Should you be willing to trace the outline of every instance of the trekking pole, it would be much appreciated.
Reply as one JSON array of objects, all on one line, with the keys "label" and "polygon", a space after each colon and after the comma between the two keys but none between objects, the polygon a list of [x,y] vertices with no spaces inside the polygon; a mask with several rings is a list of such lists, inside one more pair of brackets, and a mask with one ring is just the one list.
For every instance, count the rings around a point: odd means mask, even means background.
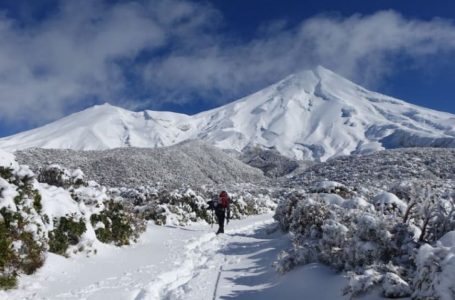
[{"label": "trekking pole", "polygon": [[213,230],[214,218],[214,210],[212,210],[212,214],[211,227]]}]

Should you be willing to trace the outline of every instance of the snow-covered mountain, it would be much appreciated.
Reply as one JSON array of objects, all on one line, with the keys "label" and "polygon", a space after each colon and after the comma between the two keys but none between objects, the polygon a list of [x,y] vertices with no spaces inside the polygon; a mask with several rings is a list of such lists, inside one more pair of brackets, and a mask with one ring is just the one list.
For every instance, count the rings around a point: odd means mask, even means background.
[{"label": "snow-covered mountain", "polygon": [[158,147],[172,145],[188,139],[201,139],[223,149],[242,150],[245,146],[258,145],[267,148],[274,148],[284,155],[299,159],[325,160],[334,156],[356,153],[364,153],[386,148],[422,146],[443,147],[455,147],[455,115],[424,108],[368,90],[322,67],[318,67],[314,69],[291,75],[277,83],[253,94],[218,108],[191,116],[177,113],[152,111],[134,112],[107,104],[95,106],[39,128],[0,139],[0,147],[9,150],[23,149],[32,147],[53,148],[66,148],[78,150],[105,149],[120,147]]}]

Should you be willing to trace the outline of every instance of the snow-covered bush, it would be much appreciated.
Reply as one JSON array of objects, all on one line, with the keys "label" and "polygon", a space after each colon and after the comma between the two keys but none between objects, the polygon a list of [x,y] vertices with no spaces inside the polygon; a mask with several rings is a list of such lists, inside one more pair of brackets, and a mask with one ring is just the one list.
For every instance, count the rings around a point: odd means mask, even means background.
[{"label": "snow-covered bush", "polygon": [[80,169],[76,169],[71,171],[59,165],[55,164],[51,164],[39,170],[37,179],[40,182],[46,183],[50,185],[67,188],[71,186],[78,186],[84,184],[84,174]]},{"label": "snow-covered bush", "polygon": [[390,298],[401,298],[409,296],[412,293],[411,288],[408,283],[396,274],[389,272],[384,275],[382,280],[383,296]]},{"label": "snow-covered bush", "polygon": [[[56,185],[38,182],[34,174],[28,167],[17,164],[13,156],[0,150],[0,289],[13,288],[16,284],[17,276],[21,274],[31,274],[44,264],[45,252],[49,251],[66,256],[79,251],[96,252],[94,248],[97,241],[97,235],[90,221],[92,215],[104,216],[111,221],[110,228],[115,244],[124,244],[136,238],[138,234],[144,230],[143,222],[139,216],[130,212],[123,206],[117,206],[113,210],[109,204],[113,196],[107,194],[107,189],[93,182],[84,183],[81,171],[71,171],[54,166],[46,178],[48,182]],[[124,201],[116,198],[117,203]]]},{"label": "snow-covered bush", "polygon": [[92,224],[95,230],[96,236],[101,242],[108,243],[113,243],[118,246],[130,244],[131,240],[136,240],[139,236],[139,234],[145,230],[145,223],[139,219],[120,202],[111,200],[104,203],[105,208],[97,214],[92,214],[90,218]]},{"label": "snow-covered bush", "polygon": [[49,251],[58,254],[63,255],[67,255],[67,251],[70,245],[74,246],[79,244],[82,234],[86,232],[87,228],[83,219],[78,220],[70,216],[65,217],[61,217],[54,220],[55,229],[48,233],[49,239]]},{"label": "snow-covered bush", "polygon": [[[263,190],[252,192],[254,191],[248,190],[238,190],[240,191],[235,191],[230,194],[231,200],[231,217],[234,219],[239,219],[245,216],[250,215],[254,215],[266,213],[273,211],[276,207],[276,202],[273,198],[269,191]],[[214,198],[218,193],[212,192]]]},{"label": "snow-covered bush", "polygon": [[412,295],[414,299],[439,299],[444,300],[455,299],[455,231],[447,233],[435,246],[433,246],[426,244],[419,249],[416,259],[417,268],[415,277],[413,281],[413,289],[414,291]]},{"label": "snow-covered bush", "polygon": [[42,208],[40,196],[33,184],[33,175],[26,167],[20,167],[16,168],[0,166],[0,288],[11,288],[15,286],[16,282],[16,277],[18,273],[32,274],[37,268],[41,267],[44,261],[44,252],[46,248],[46,235],[43,221],[39,214]]},{"label": "snow-covered bush", "polygon": [[353,195],[353,193],[348,187],[343,184],[338,182],[332,181],[322,180],[324,181],[319,181],[317,182],[311,187],[310,192],[313,193],[319,193],[336,194],[341,196],[342,197],[346,198]]},{"label": "snow-covered bush", "polygon": [[[351,279],[345,291],[353,296],[377,287],[385,297],[403,297],[412,295],[416,299],[454,299],[453,247],[440,243],[448,233],[455,230],[455,171],[454,149],[401,149],[378,152],[371,155],[339,157],[314,166],[287,181],[288,188],[303,188],[307,193],[297,198],[290,196],[280,203],[276,211],[275,218],[283,230],[291,232],[293,247],[279,256],[276,266],[279,271],[287,270],[295,265],[318,261],[349,273]],[[321,217],[311,209],[315,202],[318,207],[328,206],[328,214],[323,213],[324,219],[321,227]],[[335,190],[341,186],[346,188],[349,193],[340,193]],[[302,223],[302,219],[311,220],[310,224]],[[302,207],[310,207],[305,212]]]},{"label": "snow-covered bush", "polygon": [[344,294],[348,294],[352,296],[357,296],[365,293],[371,290],[377,286],[382,280],[382,274],[373,269],[367,269],[362,272],[358,274],[354,272],[348,272],[349,278],[349,282],[347,286],[344,291]]},{"label": "snow-covered bush", "polygon": [[[409,224],[401,223],[402,218],[401,214],[389,213],[384,207],[388,202],[375,206],[345,205],[348,201],[361,202],[359,198],[328,200],[326,193],[318,194],[290,193],[288,199],[284,199],[279,205],[276,211],[275,218],[283,230],[291,232],[293,248],[280,254],[275,265],[277,271],[284,272],[297,265],[318,261],[329,265],[338,270],[350,272],[351,279],[345,292],[354,296],[365,292],[380,285],[384,295],[389,297],[410,295],[409,281],[415,268],[412,262],[413,253],[418,245],[414,238],[415,234]],[[382,197],[373,197],[371,202],[378,201]]]},{"label": "snow-covered bush", "polygon": [[157,225],[172,224],[184,225],[191,222],[195,222],[203,220],[209,222],[213,222],[211,214],[207,210],[207,199],[190,189],[169,191],[166,189],[157,189],[149,187],[140,187],[135,189],[130,188],[112,189],[112,192],[128,200],[134,205],[134,209],[137,213],[142,215],[146,219],[155,221]]},{"label": "snow-covered bush", "polygon": [[[135,211],[149,220],[153,220],[158,225],[168,224],[185,225],[194,222],[204,221],[208,223],[212,223],[216,222],[213,214],[208,208],[208,201],[218,199],[219,190],[210,189],[197,191],[187,188],[170,191],[162,188],[158,189],[150,187],[140,187],[135,189],[127,188],[111,189],[112,193],[120,196],[128,200],[135,205]],[[276,200],[274,200],[270,192],[263,190],[238,189],[228,189],[231,200],[231,219],[239,219],[248,215],[259,214],[273,211],[276,207]]]},{"label": "snow-covered bush", "polygon": [[284,195],[282,199],[278,202],[277,209],[276,207],[274,218],[278,223],[282,231],[288,231],[289,229],[292,218],[291,217],[296,206],[299,200],[304,199],[306,193],[298,192],[291,192]]},{"label": "snow-covered bush", "polygon": [[398,198],[395,194],[387,192],[383,192],[375,196],[372,200],[373,204],[375,205],[377,210],[380,211],[385,214],[395,214],[402,215],[406,212],[407,208],[407,206],[406,202]]}]

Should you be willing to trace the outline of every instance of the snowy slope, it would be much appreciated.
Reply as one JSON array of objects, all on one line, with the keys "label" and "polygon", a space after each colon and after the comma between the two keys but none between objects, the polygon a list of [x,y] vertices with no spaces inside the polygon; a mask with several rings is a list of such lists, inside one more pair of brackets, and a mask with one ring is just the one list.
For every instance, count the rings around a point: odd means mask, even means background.
[{"label": "snowy slope", "polygon": [[15,150],[33,147],[54,148],[67,148],[80,150],[99,149],[134,146],[139,147],[158,147],[172,145],[188,139],[201,139],[221,148],[239,150],[249,145],[258,145],[268,148],[273,147],[286,156],[299,159],[325,160],[333,156],[369,152],[386,148],[422,146],[447,147],[455,147],[455,115],[436,111],[420,107],[377,93],[369,91],[322,67],[294,74],[258,92],[218,108],[191,116],[176,113],[151,111],[133,112],[106,104],[90,108],[39,128],[1,139],[0,147],[10,150]]},{"label": "snowy slope", "polygon": [[265,179],[261,171],[243,163],[225,153],[219,149],[198,141],[186,141],[176,145],[154,149],[144,148],[121,148],[99,151],[95,150],[87,151],[64,150],[58,149],[31,149],[15,152],[17,159],[20,163],[29,165],[35,172],[50,163],[55,163],[71,169],[80,168],[89,179],[110,187],[134,187],[152,185],[157,187],[158,183],[167,186],[179,187],[186,185],[196,187],[206,184],[253,182],[260,182]]}]

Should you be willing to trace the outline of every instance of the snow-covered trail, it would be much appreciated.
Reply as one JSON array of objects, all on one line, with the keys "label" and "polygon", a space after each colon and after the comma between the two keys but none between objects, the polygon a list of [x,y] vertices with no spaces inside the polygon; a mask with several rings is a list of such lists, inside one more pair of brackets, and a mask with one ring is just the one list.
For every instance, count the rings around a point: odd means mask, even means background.
[{"label": "snow-covered trail", "polygon": [[[216,226],[202,225],[198,224],[187,227],[158,226],[150,224],[138,243],[134,245],[119,248],[105,245],[98,246],[98,254],[90,257],[79,255],[70,258],[66,258],[50,253],[47,258],[45,265],[34,274],[20,278],[18,289],[6,292],[0,291],[0,299],[132,299],[178,299],[178,292],[191,286],[192,279],[199,274],[206,273],[216,273],[219,266],[219,252],[228,242],[229,236],[215,236]],[[262,215],[240,220],[232,221],[227,227],[227,232],[235,233],[250,229],[272,221],[271,215]],[[212,291],[207,286],[208,294]],[[203,272],[205,267],[209,272]]]},{"label": "snow-covered trail", "polygon": [[[260,215],[237,221],[233,221],[227,226],[225,235],[215,236],[216,225],[213,229],[206,225],[194,225],[186,228],[178,227],[150,225],[147,231],[136,245],[119,248],[108,246],[101,247],[98,254],[89,258],[79,255],[68,259],[56,255],[50,254],[44,267],[35,274],[21,278],[19,289],[7,292],[0,292],[0,299],[124,299],[129,300],[168,299],[172,300],[229,299],[317,299],[325,300],[345,299],[340,292],[346,282],[344,277],[334,273],[328,268],[315,264],[300,268],[283,276],[274,271],[272,264],[280,250],[288,247],[290,242],[288,237],[279,231],[273,230],[276,226],[271,215]],[[368,299],[381,299],[378,297],[368,297]]]}]

